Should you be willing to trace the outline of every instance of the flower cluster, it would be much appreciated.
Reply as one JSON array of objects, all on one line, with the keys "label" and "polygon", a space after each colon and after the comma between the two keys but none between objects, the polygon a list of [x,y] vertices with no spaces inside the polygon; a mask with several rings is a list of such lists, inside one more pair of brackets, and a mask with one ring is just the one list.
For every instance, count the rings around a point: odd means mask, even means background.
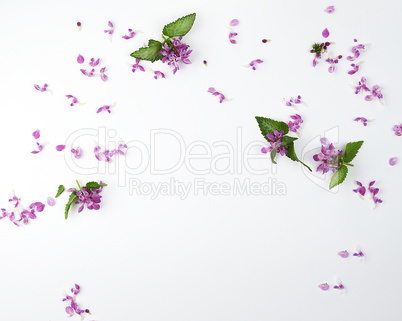
[{"label": "flower cluster", "polygon": [[[99,75],[95,74],[96,70],[94,67],[96,67],[98,66],[100,62],[100,58],[96,59],[95,58],[91,58],[89,63],[88,63],[92,68],[89,72],[85,69],[80,69],[81,73],[88,77],[98,76],[102,79],[100,80],[104,81],[104,82],[108,80],[108,76],[105,73],[106,67],[101,68],[99,72]],[[77,58],[77,62],[80,64],[84,64],[85,63],[85,59],[84,58],[80,53]]]},{"label": "flower cluster", "polygon": [[293,106],[297,104],[301,104],[302,103],[301,98],[301,97],[299,94],[296,98],[292,97],[288,101],[284,99],[285,101],[286,106]]},{"label": "flower cluster", "polygon": [[343,152],[342,150],[338,150],[336,151],[333,144],[329,142],[330,141],[326,138],[321,138],[321,141],[320,139],[322,145],[321,149],[321,153],[314,155],[313,158],[316,161],[322,161],[322,163],[318,166],[316,171],[319,172],[318,171],[322,170],[323,174],[327,173],[330,170],[334,172],[338,170],[341,166],[340,162],[339,161],[338,156],[342,154]]},{"label": "flower cluster", "polygon": [[402,136],[402,124],[398,125],[394,125],[393,130],[394,131],[396,136]]},{"label": "flower cluster", "polygon": [[317,43],[313,44],[312,48],[310,51],[310,52],[315,54],[315,56],[313,60],[313,66],[314,68],[317,64],[318,62],[319,61],[317,60],[322,58],[322,53],[327,52],[327,48],[329,47],[331,43],[330,42],[327,42],[323,43]]},{"label": "flower cluster", "polygon": [[337,57],[333,58],[327,58],[326,60],[330,65],[329,70],[328,68],[329,73],[333,73],[335,69],[335,65],[338,64],[339,61],[342,57],[342,55],[338,55]]},{"label": "flower cluster", "polygon": [[292,119],[292,120],[288,122],[288,126],[290,131],[297,133],[299,136],[299,130],[301,126],[299,125],[304,122],[303,121],[302,117],[298,114],[296,114],[289,117]]},{"label": "flower cluster", "polygon": [[277,130],[274,130],[273,135],[271,134],[267,134],[266,137],[268,138],[270,145],[269,147],[262,147],[261,152],[265,154],[274,150],[282,156],[286,155],[288,152],[286,148],[286,146],[281,146],[281,140],[283,137],[284,132],[282,129],[279,133]]},{"label": "flower cluster", "polygon": [[[35,202],[29,205],[29,209],[25,209],[20,203],[21,199],[20,200],[17,196],[13,196],[8,202],[14,202],[14,211],[8,211],[3,208],[1,209],[0,218],[1,219],[8,217],[10,221],[16,225],[16,226],[20,226],[21,222],[25,225],[29,223],[29,219],[37,219],[36,212],[42,212],[46,205],[40,202]],[[19,218],[18,220],[15,213],[19,213]]]},{"label": "flower cluster", "polygon": [[120,155],[125,156],[126,148],[127,150],[127,145],[123,143],[119,143],[119,144],[117,149],[110,150],[106,150],[102,151],[102,149],[100,146],[96,146],[94,150],[95,157],[96,157],[98,161],[102,161],[103,160],[107,162],[111,162],[112,161],[112,157],[117,154]]},{"label": "flower cluster", "polygon": [[79,213],[83,210],[85,205],[86,205],[87,209],[92,210],[92,209],[96,210],[100,210],[101,197],[103,197],[99,194],[103,191],[102,181],[100,181],[100,185],[102,185],[98,188],[95,188],[83,187],[75,193],[78,199],[75,203],[76,204],[81,204],[81,205],[78,209],[78,213]]},{"label": "flower cluster", "polygon": [[71,287],[71,291],[72,295],[69,295],[65,293],[65,297],[61,300],[64,302],[65,301],[69,301],[70,305],[65,308],[65,310],[69,317],[73,317],[74,313],[80,315],[82,319],[84,315],[84,313],[90,314],[90,311],[87,309],[80,309],[77,303],[76,302],[76,296],[80,291],[80,287],[76,283],[72,289]]},{"label": "flower cluster", "polygon": [[159,53],[163,56],[162,61],[163,63],[167,62],[167,64],[173,68],[173,75],[179,70],[179,62],[181,61],[186,64],[191,64],[191,61],[189,60],[189,56],[192,50],[187,50],[189,46],[182,42],[181,43],[182,37],[174,38],[170,39],[169,44],[165,43],[162,45],[162,49]]},{"label": "flower cluster", "polygon": [[367,86],[367,81],[365,77],[361,77],[361,79],[358,84],[355,88],[355,94],[357,94],[364,91],[367,92],[372,92],[364,97],[366,101],[372,101],[376,96],[381,102],[383,98],[383,97],[380,86],[376,85],[373,86],[372,90],[370,90]]}]

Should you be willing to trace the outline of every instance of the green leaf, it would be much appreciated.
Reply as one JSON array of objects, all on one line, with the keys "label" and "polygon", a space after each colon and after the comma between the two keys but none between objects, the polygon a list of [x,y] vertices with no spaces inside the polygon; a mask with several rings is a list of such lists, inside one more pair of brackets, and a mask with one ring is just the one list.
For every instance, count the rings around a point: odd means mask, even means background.
[{"label": "green leaf", "polygon": [[344,156],[344,162],[348,163],[350,162],[354,159],[358,152],[364,142],[365,141],[359,141],[357,142],[351,142],[346,145]]},{"label": "green leaf", "polygon": [[95,188],[97,189],[101,187],[102,186],[106,186],[108,185],[104,183],[100,184],[98,182],[92,181],[93,182],[89,182],[84,186],[87,188]]},{"label": "green leaf", "polygon": [[293,142],[299,138],[287,136],[283,136],[281,140],[281,146],[285,146]]},{"label": "green leaf", "polygon": [[258,123],[261,132],[264,137],[267,141],[269,141],[266,136],[268,134],[273,134],[274,130],[277,130],[279,133],[282,129],[284,131],[284,135],[285,135],[289,132],[289,128],[287,124],[283,122],[273,120],[268,118],[262,117],[255,117]]},{"label": "green leaf", "polygon": [[191,29],[195,20],[197,14],[193,13],[178,19],[175,21],[164,26],[163,30],[163,34],[169,37],[178,37],[186,35]]},{"label": "green leaf", "polygon": [[65,219],[69,218],[68,217],[68,213],[72,204],[78,200],[78,197],[76,195],[77,191],[73,191],[70,195],[67,203],[65,207]]},{"label": "green leaf", "polygon": [[274,164],[278,164],[277,163],[275,160],[276,153],[276,149],[273,149],[270,154],[272,163]]},{"label": "green leaf", "polygon": [[338,171],[334,173],[334,174],[331,179],[329,187],[329,189],[331,189],[336,186],[340,184],[344,181],[346,177],[348,172],[348,168],[344,165],[342,165]]},{"label": "green leaf", "polygon": [[289,147],[287,149],[288,153],[285,155],[292,160],[300,163],[305,166],[308,170],[312,171],[310,167],[308,166],[300,160],[298,158],[295,151],[294,144],[292,141],[289,145]]},{"label": "green leaf", "polygon": [[63,185],[60,185],[58,188],[57,194],[56,194],[55,198],[56,198],[61,195],[64,191],[65,189]]},{"label": "green leaf", "polygon": [[158,52],[162,50],[162,43],[158,41],[150,39],[148,43],[148,47],[142,48],[132,53],[131,52],[131,56],[137,59],[150,61],[153,62],[157,60],[160,60],[164,57]]}]

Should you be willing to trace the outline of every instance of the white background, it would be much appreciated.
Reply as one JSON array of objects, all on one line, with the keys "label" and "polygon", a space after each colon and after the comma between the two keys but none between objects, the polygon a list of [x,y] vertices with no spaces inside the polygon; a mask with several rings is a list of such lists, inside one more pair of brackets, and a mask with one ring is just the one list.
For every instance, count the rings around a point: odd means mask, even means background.
[{"label": "white background", "polygon": [[[400,320],[402,277],[400,191],[401,163],[391,168],[387,160],[393,156],[401,156],[401,138],[393,135],[392,126],[402,122],[400,107],[400,37],[402,4],[398,1],[251,1],[65,1],[3,1],[1,5],[0,26],[2,42],[0,56],[1,120],[0,133],[2,141],[0,207],[11,208],[8,202],[13,190],[26,206],[54,195],[60,183],[72,188],[76,181],[103,180],[109,184],[104,190],[101,210],[78,213],[73,209],[68,220],[64,220],[63,209],[68,195],[62,194],[53,208],[48,206],[29,225],[18,228],[7,220],[0,221],[0,320],[67,320],[61,291],[77,283],[83,288],[77,299],[78,304],[93,311],[85,320],[186,320],[299,320]],[[251,142],[264,142],[253,116],[263,116],[285,121],[297,111],[306,121],[296,150],[315,171],[316,165],[312,158],[320,136],[335,128],[337,147],[342,148],[348,141],[365,140],[344,184],[334,193],[328,191],[329,176],[323,182],[286,158],[279,158],[277,167],[272,169],[267,155],[253,163],[255,168],[270,168],[270,174],[255,175],[245,169],[224,175],[195,175],[184,165],[172,174],[152,175],[149,167],[141,174],[128,176],[146,182],[168,182],[171,177],[188,183],[199,177],[211,182],[232,182],[236,178],[261,183],[272,177],[286,185],[286,196],[235,196],[189,195],[184,201],[175,195],[157,197],[130,195],[130,188],[111,172],[83,175],[66,164],[70,152],[57,152],[54,147],[65,142],[72,133],[82,129],[112,130],[126,142],[139,141],[150,147],[150,132],[154,129],[170,129],[181,135],[187,146],[196,141],[208,142],[215,157],[225,150],[212,148],[213,142],[226,141],[236,146],[238,128],[242,130],[243,150]],[[174,77],[166,64],[144,62],[143,66],[166,72],[167,79],[154,80],[151,73],[131,72],[129,54],[141,46],[150,38],[159,39],[163,25],[191,12],[198,13],[194,26],[184,40],[192,46],[191,65],[184,65]],[[345,56],[331,75],[324,60],[312,68],[311,43],[323,41],[321,33],[326,26],[330,30],[331,52]],[[377,83],[384,88],[385,104],[364,101],[364,96],[354,95],[352,87],[362,76],[366,77],[370,87]],[[79,53],[86,58],[100,57],[110,81],[84,77],[76,60]],[[180,157],[177,139],[170,138],[155,146],[157,163],[163,168],[171,166]],[[365,184],[374,179],[384,202],[374,210],[368,196],[362,202],[352,190],[357,179]],[[346,59],[355,39],[369,44],[361,70],[354,76],[348,75],[349,65]],[[84,152],[79,164],[83,167],[98,166],[92,152],[97,140],[87,138],[78,141]],[[353,253],[358,242],[366,256],[365,260],[340,258],[336,252],[346,249]],[[232,18],[240,19],[236,46],[229,43],[227,26]],[[322,292],[317,286],[325,281],[333,286],[338,275],[347,290]],[[282,100],[300,94],[306,104],[295,109],[285,107]],[[41,129],[40,142],[47,142],[43,151],[36,155],[30,153],[36,146],[32,131]],[[212,86],[234,100],[222,103],[206,91]],[[139,164],[139,153],[129,149],[126,158],[127,164]],[[104,31],[109,19],[116,25],[111,43]],[[48,83],[54,94],[37,92],[32,85]],[[70,107],[65,94],[75,95],[85,105]],[[254,71],[242,66],[257,58],[265,61]],[[96,114],[97,108],[114,102],[112,113]],[[128,28],[143,31],[130,40],[122,39]],[[372,120],[367,127],[352,120],[359,115]],[[323,12],[328,5],[335,5],[336,11],[331,15]],[[195,166],[208,169],[208,160],[199,160]],[[249,153],[259,154],[260,147],[254,146]],[[76,21],[82,21],[82,31],[77,30]],[[273,40],[263,45],[262,38]]]}]

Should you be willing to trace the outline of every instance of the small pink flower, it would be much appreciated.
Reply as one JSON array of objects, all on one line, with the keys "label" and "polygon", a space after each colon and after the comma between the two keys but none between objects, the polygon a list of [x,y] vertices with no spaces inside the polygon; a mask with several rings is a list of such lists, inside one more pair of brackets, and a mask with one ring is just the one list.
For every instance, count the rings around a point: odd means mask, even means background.
[{"label": "small pink flower", "polygon": [[229,35],[229,39],[232,44],[237,44],[237,41],[234,39],[233,39],[236,35],[237,37],[237,33],[230,32]]},{"label": "small pink flower", "polygon": [[260,64],[264,62],[260,59],[255,59],[257,60],[252,60],[249,64],[249,65],[247,66],[252,67],[253,70],[256,70],[256,64]]},{"label": "small pink flower", "polygon": [[122,38],[127,40],[132,38],[134,37],[136,33],[131,29],[128,29],[129,34],[127,35],[122,36]]},{"label": "small pink flower", "polygon": [[89,63],[89,64],[91,67],[95,67],[99,64],[100,60],[100,58],[99,58],[96,60],[93,58],[92,57]]},{"label": "small pink flower", "polygon": [[231,21],[229,25],[232,26],[237,26],[239,24],[239,20],[238,19],[235,19],[231,20]]},{"label": "small pink flower", "polygon": [[324,38],[328,38],[329,34],[329,32],[327,28],[326,28],[322,31],[322,35]]},{"label": "small pink flower", "polygon": [[351,64],[351,67],[354,68],[347,73],[350,75],[352,75],[356,73],[359,69],[359,64]]},{"label": "small pink flower", "polygon": [[324,284],[321,284],[318,286],[321,290],[325,291],[329,290],[329,285],[326,283],[322,283]]},{"label": "small pink flower", "polygon": [[43,87],[38,86],[40,85],[34,84],[34,88],[39,91],[42,92],[48,91],[47,90],[48,84],[45,83]]},{"label": "small pink flower", "polygon": [[75,158],[79,159],[81,158],[81,154],[82,152],[80,147],[75,148],[77,149],[73,149],[72,147],[71,151],[73,154]]},{"label": "small pink flower", "polygon": [[132,65],[132,71],[133,73],[138,69],[142,71],[143,72],[145,72],[145,70],[143,66],[139,65],[140,60],[138,59],[136,59],[136,63]]},{"label": "small pink flower", "polygon": [[111,113],[110,108],[110,106],[106,105],[101,107],[97,110],[97,113],[99,113],[103,111],[108,111],[106,112]]},{"label": "small pink flower", "polygon": [[78,103],[78,99],[75,97],[71,95],[67,95],[65,96],[69,99],[72,99],[70,106],[73,106]]},{"label": "small pink flower", "polygon": [[349,256],[349,252],[346,250],[338,252],[338,255],[343,258],[347,258]]},{"label": "small pink flower", "polygon": [[389,159],[389,164],[392,166],[396,165],[398,161],[398,157],[393,157]]},{"label": "small pink flower", "polygon": [[83,64],[84,62],[84,58],[80,53],[77,58],[77,62],[80,64]]},{"label": "small pink flower", "polygon": [[32,135],[35,139],[38,139],[40,136],[40,130],[37,130],[33,132]]},{"label": "small pink flower", "polygon": [[112,35],[114,31],[114,26],[111,21],[108,21],[108,26],[111,28],[108,30],[104,30],[104,32],[110,35]]},{"label": "small pink flower", "polygon": [[354,121],[359,122],[359,121],[362,122],[364,126],[368,126],[367,125],[368,120],[366,118],[362,117],[358,117],[354,119]]},{"label": "small pink flower", "polygon": [[355,189],[352,190],[356,193],[358,193],[359,197],[362,199],[366,192],[366,188],[363,186],[361,182],[357,181],[356,182],[359,187]]},{"label": "small pink flower", "polygon": [[165,77],[164,73],[163,73],[159,71],[154,71],[154,78],[157,79],[160,77],[165,79]]},{"label": "small pink flower", "polygon": [[102,81],[106,82],[108,79],[108,77],[105,73],[106,67],[104,67],[100,69],[100,76],[102,80]]},{"label": "small pink flower", "polygon": [[64,150],[66,146],[64,145],[57,145],[56,148],[57,151],[63,151]]},{"label": "small pink flower", "polygon": [[215,88],[211,87],[208,89],[208,92],[213,94],[215,96],[219,96],[220,102],[221,103],[227,98],[221,93],[215,90]]},{"label": "small pink flower", "polygon": [[38,143],[37,142],[38,150],[37,151],[33,151],[30,153],[36,154],[42,151],[43,149],[43,145],[42,145]]},{"label": "small pink flower", "polygon": [[334,12],[335,10],[334,6],[331,6],[327,7],[324,11],[324,12],[329,13],[329,14]]},{"label": "small pink flower", "polygon": [[89,72],[88,72],[84,69],[80,69],[80,70],[85,76],[92,77],[94,76],[95,69],[93,69]]}]

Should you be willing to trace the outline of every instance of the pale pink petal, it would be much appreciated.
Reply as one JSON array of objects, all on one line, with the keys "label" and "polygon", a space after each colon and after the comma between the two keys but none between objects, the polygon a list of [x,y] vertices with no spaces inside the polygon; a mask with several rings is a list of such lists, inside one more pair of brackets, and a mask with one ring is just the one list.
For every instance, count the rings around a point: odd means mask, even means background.
[{"label": "pale pink petal", "polygon": [[48,197],[47,200],[48,205],[50,206],[54,206],[55,204],[55,199],[51,197]]},{"label": "pale pink petal", "polygon": [[239,20],[237,19],[233,19],[232,21],[231,19],[230,26],[237,26],[239,24]]},{"label": "pale pink petal", "polygon": [[392,166],[396,165],[396,164],[398,161],[398,157],[393,157],[389,159],[389,164]]},{"label": "pale pink petal", "polygon": [[334,6],[331,6],[327,7],[324,11],[324,12],[329,13],[333,13],[335,9]]},{"label": "pale pink petal", "polygon": [[321,290],[326,291],[329,289],[329,285],[326,283],[322,284],[321,284],[318,286]]}]

